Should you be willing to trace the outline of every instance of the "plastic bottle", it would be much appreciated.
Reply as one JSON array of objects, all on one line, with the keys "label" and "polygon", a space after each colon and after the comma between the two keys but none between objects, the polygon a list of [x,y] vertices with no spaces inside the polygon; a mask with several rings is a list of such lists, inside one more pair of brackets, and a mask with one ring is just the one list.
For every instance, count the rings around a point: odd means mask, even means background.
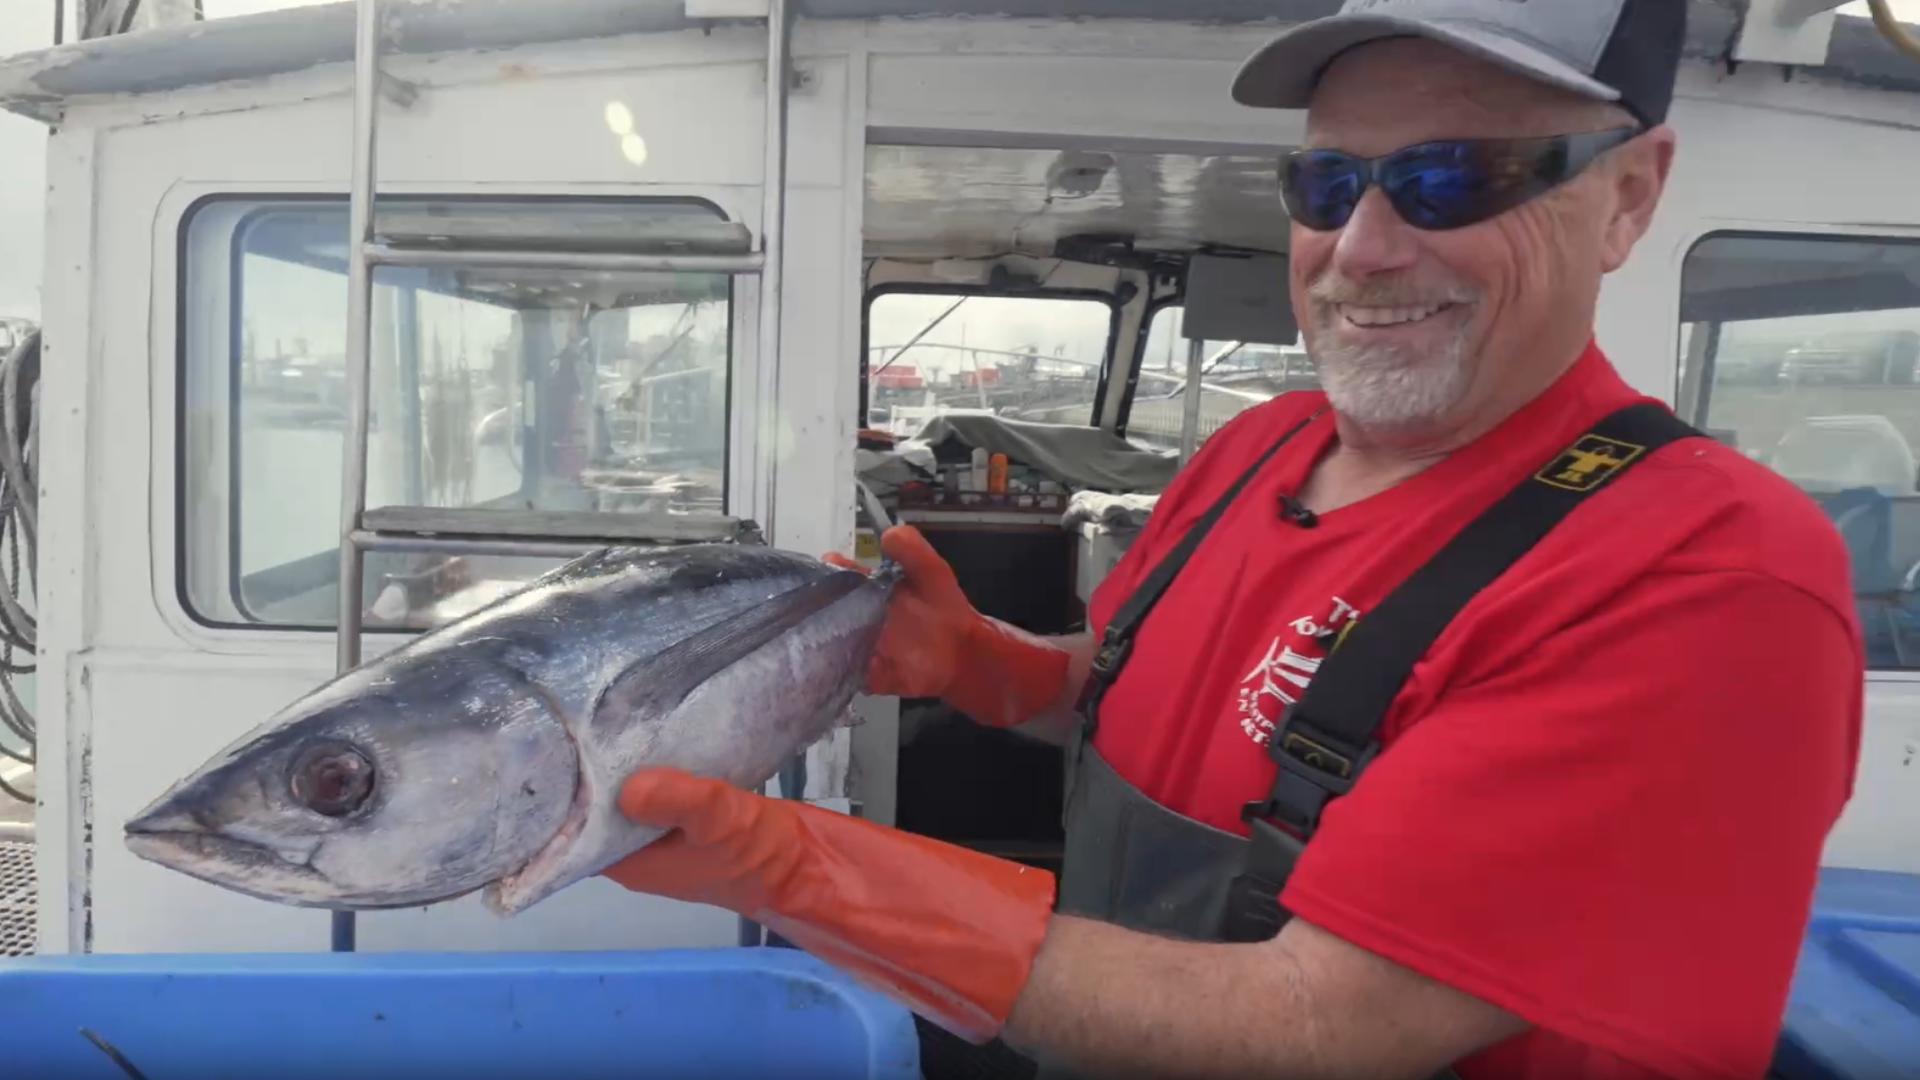
[{"label": "plastic bottle", "polygon": [[994,453],[990,459],[988,486],[988,491],[993,494],[1000,495],[1005,494],[1008,489],[1008,481],[1009,459],[1005,453]]},{"label": "plastic bottle", "polygon": [[988,451],[983,448],[976,448],[972,451],[971,466],[971,477],[970,490],[977,492],[985,492],[988,487],[988,477],[990,457]]}]

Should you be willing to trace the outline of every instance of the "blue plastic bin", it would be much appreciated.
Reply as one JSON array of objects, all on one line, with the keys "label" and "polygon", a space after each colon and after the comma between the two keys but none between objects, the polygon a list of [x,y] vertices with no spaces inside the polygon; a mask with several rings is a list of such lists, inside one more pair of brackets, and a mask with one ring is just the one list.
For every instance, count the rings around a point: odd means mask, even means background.
[{"label": "blue plastic bin", "polygon": [[1829,870],[1822,874],[1810,927],[1801,954],[1774,1068],[1775,1075],[1786,1080],[1865,1080],[1920,1076],[1920,876],[1852,870]]},{"label": "blue plastic bin", "polygon": [[131,1074],[85,1033],[94,1033],[148,1080],[254,1077],[288,1080],[376,1077],[703,1078],[918,1078],[918,1042],[910,1013],[803,953],[785,948],[623,953],[496,954],[105,955],[32,958],[0,962],[0,1069],[8,1076],[125,1079]]}]

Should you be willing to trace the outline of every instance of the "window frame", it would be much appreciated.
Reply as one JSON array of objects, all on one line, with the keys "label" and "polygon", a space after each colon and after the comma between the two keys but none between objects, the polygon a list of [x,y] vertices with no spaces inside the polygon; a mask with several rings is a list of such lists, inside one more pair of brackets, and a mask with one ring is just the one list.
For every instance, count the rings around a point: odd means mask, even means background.
[{"label": "window frame", "polygon": [[[220,619],[206,614],[195,601],[188,572],[195,532],[188,504],[190,431],[187,414],[192,357],[188,353],[192,275],[191,233],[196,220],[205,209],[222,204],[262,204],[236,218],[227,246],[226,283],[228,306],[224,335],[228,361],[223,374],[228,416],[224,438],[228,455],[225,588],[234,611],[247,615],[241,568],[241,535],[240,370],[236,361],[244,342],[242,251],[246,225],[270,207],[291,204],[332,205],[346,211],[351,198],[341,191],[234,189],[198,195],[183,208],[175,226],[173,441],[173,593],[180,611],[193,625],[210,630],[297,635],[338,633],[338,618],[328,624]],[[633,195],[490,192],[407,192],[380,195],[381,203],[556,205],[679,206],[703,209],[717,221],[734,221],[716,200],[696,195]],[[727,275],[728,319],[724,414],[730,431],[735,421],[741,310],[738,276]],[[727,506],[735,493],[733,439],[721,440],[722,500]],[[417,635],[420,631],[409,627],[368,625],[363,635]],[[337,567],[338,544],[306,558],[329,557]]]},{"label": "window frame", "polygon": [[[1674,280],[1675,307],[1670,344],[1673,362],[1671,387],[1677,415],[1703,431],[1708,430],[1715,372],[1724,322],[1694,321],[1710,329],[1713,339],[1698,377],[1698,392],[1695,401],[1686,401],[1685,338],[1688,264],[1702,245],[1715,240],[1741,240],[1844,243],[1909,247],[1920,250],[1920,232],[1904,232],[1883,226],[1871,227],[1823,226],[1800,229],[1780,227],[1776,222],[1721,226],[1697,232],[1678,248]],[[1920,684],[1920,668],[1875,667],[1870,657],[1866,659],[1863,675],[1867,683]]]},{"label": "window frame", "polygon": [[1712,398],[1713,376],[1718,361],[1719,341],[1725,322],[1704,323],[1712,328],[1713,346],[1699,375],[1700,391],[1696,401],[1686,402],[1683,334],[1688,323],[1685,314],[1688,263],[1702,246],[1715,240],[1743,240],[1872,244],[1920,248],[1920,234],[1906,234],[1880,229],[1851,232],[1837,227],[1799,230],[1774,227],[1731,226],[1708,230],[1695,235],[1680,249],[1675,280],[1676,298],[1672,343],[1673,353],[1672,400],[1677,404],[1690,406],[1683,418],[1704,431]]},{"label": "window frame", "polygon": [[1183,288],[1180,292],[1151,301],[1143,313],[1139,331],[1136,337],[1134,352],[1130,369],[1130,379],[1116,419],[1115,434],[1122,439],[1126,438],[1131,419],[1131,410],[1137,398],[1138,385],[1144,368],[1145,354],[1155,320],[1164,309],[1176,306],[1184,306],[1185,294]]},{"label": "window frame", "polygon": [[[1131,417],[1131,410],[1137,399],[1138,386],[1144,372],[1145,350],[1150,342],[1155,318],[1166,308],[1184,306],[1185,296],[1184,291],[1158,299],[1150,304],[1144,314],[1135,345],[1135,354],[1131,370],[1131,378],[1118,420],[1115,433],[1122,438],[1127,438]],[[1280,393],[1294,392],[1284,390]],[[1302,339],[1304,349],[1304,331]]]},{"label": "window frame", "polygon": [[1096,428],[1115,361],[1124,305],[1116,296],[1094,289],[1047,288],[1002,289],[929,282],[891,282],[869,287],[862,295],[858,389],[858,428],[867,428],[871,401],[871,309],[875,302],[887,295],[904,294],[1008,299],[1094,300],[1109,309],[1108,332],[1096,381],[1096,389],[1087,427]]}]

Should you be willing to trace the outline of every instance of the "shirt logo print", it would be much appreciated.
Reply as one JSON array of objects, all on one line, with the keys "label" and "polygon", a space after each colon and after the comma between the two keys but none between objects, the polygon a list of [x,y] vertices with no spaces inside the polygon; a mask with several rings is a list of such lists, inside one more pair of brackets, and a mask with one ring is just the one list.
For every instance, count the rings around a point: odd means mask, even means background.
[{"label": "shirt logo print", "polygon": [[1242,732],[1257,745],[1266,746],[1286,709],[1296,703],[1303,695],[1341,630],[1360,615],[1358,609],[1336,596],[1331,601],[1331,612],[1323,618],[1304,616],[1286,624],[1286,629],[1274,638],[1264,657],[1243,678],[1237,693],[1237,721]]}]

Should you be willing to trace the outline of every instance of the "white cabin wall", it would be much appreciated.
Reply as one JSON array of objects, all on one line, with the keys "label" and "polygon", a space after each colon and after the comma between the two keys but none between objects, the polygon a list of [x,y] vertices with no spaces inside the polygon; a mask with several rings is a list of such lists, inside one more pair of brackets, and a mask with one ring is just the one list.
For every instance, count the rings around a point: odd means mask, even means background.
[{"label": "white cabin wall", "polygon": [[[781,349],[775,418],[777,438],[771,542],[783,548],[809,554],[852,550],[854,522],[854,451],[858,426],[859,360],[861,344],[858,301],[861,259],[859,244],[864,191],[865,97],[856,95],[855,83],[864,91],[864,71],[857,58],[797,52],[795,63],[805,82],[795,93],[789,141],[789,167],[793,170],[786,210]],[[852,730],[842,726],[808,750],[806,798],[845,800],[851,766]]]},{"label": "white cabin wall", "polygon": [[40,539],[35,580],[38,623],[37,858],[39,951],[53,953],[82,949],[88,930],[85,879],[92,714],[85,654],[94,625],[98,503],[88,479],[94,472],[90,399],[99,380],[95,377],[94,204],[96,134],[82,126],[54,132],[47,144],[47,190],[64,193],[47,201],[42,302],[43,335],[39,451],[41,472],[38,511]]},{"label": "white cabin wall", "polygon": [[[176,599],[174,498],[177,249],[182,216],[203,195],[236,192],[346,192],[350,103],[344,69],[289,77],[288,85],[192,91],[179,101],[111,102],[75,110],[56,139],[52,174],[58,195],[49,216],[49,423],[43,594],[47,676],[75,686],[66,713],[46,720],[41,815],[45,951],[324,949],[326,914],[253,901],[136,860],[120,842],[119,824],[177,776],[333,673],[334,636],[287,632],[214,630],[191,621]],[[619,68],[621,51],[611,42],[546,57],[537,50],[464,63],[444,59],[395,65],[403,76],[425,84],[410,109],[382,103],[379,163],[382,190],[412,192],[702,195],[757,231],[764,85],[760,35],[718,35],[704,50],[691,38],[663,53],[657,43],[631,43],[624,64],[672,59],[659,67]],[[793,99],[790,160],[788,299],[782,335],[791,363],[840,375],[789,374],[777,381],[784,437],[774,477],[782,506],[775,540],[805,550],[847,546],[851,498],[836,483],[850,474],[857,336],[848,342],[842,282],[857,282],[857,250],[844,243],[850,180],[845,62],[807,60],[808,84]],[[593,948],[728,944],[735,939],[735,918],[721,910],[637,896],[603,881],[588,881],[510,921],[487,913],[476,897],[419,910],[362,914],[361,948]],[[753,279],[742,279],[736,292],[736,419],[762,380],[753,356]],[[649,144],[648,164],[636,170],[605,126],[606,102],[623,100]],[[750,495],[764,486],[755,474],[753,424],[734,440],[737,488]],[[846,770],[845,735],[819,756],[814,774],[843,776]],[[85,343],[88,364],[62,366],[58,359]],[[369,655],[398,643],[391,635],[369,635]],[[79,791],[94,793],[87,815]]]},{"label": "white cabin wall", "polygon": [[1304,127],[1300,114],[1253,109],[1234,103],[1227,92],[1238,62],[1221,60],[969,53],[941,55],[878,55],[873,61],[870,126],[884,131],[990,133],[1087,143],[1148,140],[1204,145],[1278,147],[1297,143]]},{"label": "white cabin wall", "polygon": [[805,551],[843,550],[852,538],[854,494],[851,485],[858,385],[859,326],[847,326],[845,298],[859,279],[858,255],[845,241],[860,229],[859,202],[848,195],[860,191],[864,174],[849,168],[848,142],[864,145],[864,131],[848,122],[848,64],[844,58],[798,60],[809,80],[798,95],[790,138],[790,159],[794,174],[788,195],[782,307],[782,368],[778,382],[778,454],[773,539],[779,546]]}]

